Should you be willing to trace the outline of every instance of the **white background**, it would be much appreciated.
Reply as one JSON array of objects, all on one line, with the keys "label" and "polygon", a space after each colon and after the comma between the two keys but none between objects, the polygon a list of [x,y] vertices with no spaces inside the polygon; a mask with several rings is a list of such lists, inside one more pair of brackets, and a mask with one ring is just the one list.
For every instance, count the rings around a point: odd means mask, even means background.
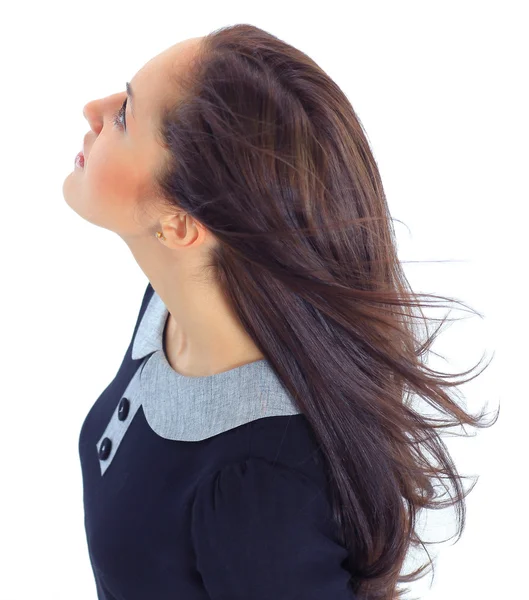
[{"label": "white background", "polygon": [[[491,411],[502,405],[498,424],[469,438],[446,438],[460,472],[480,479],[467,500],[467,523],[461,541],[428,548],[436,557],[434,582],[429,574],[411,589],[424,600],[526,598],[527,526],[527,365],[527,250],[528,156],[527,31],[526,2],[375,2],[151,2],[145,3],[120,2],[24,2],[2,9],[0,94],[2,202],[2,353],[0,449],[2,472],[0,597],[5,599],[82,600],[96,598],[83,525],[82,484],[77,442],[85,414],[115,375],[128,345],[147,280],[120,237],[83,220],[65,203],[61,190],[89,127],[81,111],[88,101],[124,90],[125,84],[149,59],[175,43],[229,24],[246,22],[261,27],[309,54],[345,90],[366,130],[380,169],[399,240],[399,255],[402,261],[453,261],[405,264],[407,274],[415,290],[457,297],[482,314],[456,322],[440,336],[433,349],[448,359],[431,365],[448,371],[472,368],[483,354],[493,362],[481,376],[460,390],[474,413],[487,403]],[[438,516],[426,539],[443,539],[453,533],[454,522]]]}]

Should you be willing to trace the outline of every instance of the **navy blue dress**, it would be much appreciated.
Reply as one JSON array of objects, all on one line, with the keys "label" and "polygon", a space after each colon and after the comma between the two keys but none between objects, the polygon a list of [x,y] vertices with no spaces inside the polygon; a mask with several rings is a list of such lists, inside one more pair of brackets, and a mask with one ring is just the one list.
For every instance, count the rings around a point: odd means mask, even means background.
[{"label": "navy blue dress", "polygon": [[338,543],[321,452],[311,428],[265,359],[207,377],[185,377],[175,371],[167,361],[162,337],[169,312],[149,282],[143,298],[131,341],[117,374],[88,412],[80,431],[79,452],[83,481],[83,499],[88,550],[99,600],[355,600],[344,563],[348,552]]}]

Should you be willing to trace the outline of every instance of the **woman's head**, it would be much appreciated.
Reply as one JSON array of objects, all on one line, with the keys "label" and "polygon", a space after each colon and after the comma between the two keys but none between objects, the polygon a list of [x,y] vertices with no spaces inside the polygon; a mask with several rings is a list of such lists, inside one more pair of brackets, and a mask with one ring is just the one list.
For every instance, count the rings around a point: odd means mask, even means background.
[{"label": "woman's head", "polygon": [[172,75],[189,68],[193,54],[202,38],[196,37],[177,43],[147,62],[136,74],[129,83],[130,96],[126,90],[104,98],[91,101],[84,108],[83,113],[91,128],[84,139],[84,168],[76,167],[63,184],[63,192],[69,206],[81,216],[92,223],[113,231],[129,242],[153,236],[156,231],[162,231],[170,245],[173,230],[185,215],[173,210],[167,215],[154,196],[152,181],[154,173],[167,158],[166,150],[161,146],[157,138],[160,117],[166,103],[174,101],[176,93]]},{"label": "woman's head", "polygon": [[[401,573],[409,547],[428,544],[416,535],[416,519],[421,509],[455,505],[463,528],[465,489],[439,433],[456,425],[486,426],[481,415],[469,415],[448,391],[480,375],[459,379],[426,367],[427,353],[447,316],[431,335],[419,297],[452,300],[446,297],[412,292],[398,257],[393,225],[377,165],[358,116],[340,87],[306,54],[257,27],[243,24],[221,29],[172,48],[146,65],[131,81],[137,100],[137,120],[129,116],[130,134],[111,128],[110,119],[125,97],[124,93],[87,105],[86,112],[98,140],[88,135],[86,169],[69,176],[66,193],[75,210],[93,222],[112,229],[127,239],[153,235],[161,227],[170,244],[172,219],[191,218],[211,240],[206,267],[241,323],[306,416],[317,437],[329,474],[329,489],[340,538],[348,550],[352,589],[367,600],[393,600],[398,582],[415,580],[425,567],[405,577]],[[442,498],[448,484],[453,487],[452,502]],[[430,405],[424,414],[417,407],[418,398]],[[432,484],[442,478],[441,491]],[[440,412],[431,420],[431,407]]]}]

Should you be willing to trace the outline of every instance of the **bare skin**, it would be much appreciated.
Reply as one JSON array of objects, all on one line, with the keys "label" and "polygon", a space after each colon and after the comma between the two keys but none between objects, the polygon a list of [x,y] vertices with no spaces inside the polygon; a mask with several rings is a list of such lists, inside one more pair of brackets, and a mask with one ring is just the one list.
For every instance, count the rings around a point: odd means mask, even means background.
[{"label": "bare skin", "polygon": [[[157,202],[152,190],[151,177],[154,167],[167,158],[164,150],[154,137],[154,126],[164,98],[174,96],[175,91],[167,88],[170,73],[177,69],[185,69],[200,38],[190,38],[172,46],[146,63],[130,81],[134,98],[128,101],[120,126],[113,124],[113,116],[128,96],[125,91],[89,102],[82,111],[91,128],[84,139],[85,168],[76,167],[63,182],[63,195],[68,205],[85,220],[118,234],[129,247],[135,259],[168,309],[170,314],[165,331],[166,354],[171,367],[180,374],[191,377],[207,376],[228,370],[264,357],[242,326],[215,285],[199,281],[200,268],[210,248],[217,243],[213,235],[200,223],[187,214],[174,210],[170,213]],[[166,239],[158,240],[154,234],[161,231]],[[149,211],[143,209],[148,200]]]}]

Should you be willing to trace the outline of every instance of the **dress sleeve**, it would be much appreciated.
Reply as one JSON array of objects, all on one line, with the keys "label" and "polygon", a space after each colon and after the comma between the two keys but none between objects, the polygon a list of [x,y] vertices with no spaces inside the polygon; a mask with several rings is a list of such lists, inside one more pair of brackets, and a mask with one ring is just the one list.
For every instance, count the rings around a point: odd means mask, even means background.
[{"label": "dress sleeve", "polygon": [[196,564],[210,600],[357,600],[348,586],[350,574],[341,563],[347,558],[347,551],[332,535],[330,522],[331,508],[321,490],[301,472],[260,458],[251,458],[242,462],[228,465],[207,478],[198,486],[193,502],[191,514],[192,541],[195,552]]}]

